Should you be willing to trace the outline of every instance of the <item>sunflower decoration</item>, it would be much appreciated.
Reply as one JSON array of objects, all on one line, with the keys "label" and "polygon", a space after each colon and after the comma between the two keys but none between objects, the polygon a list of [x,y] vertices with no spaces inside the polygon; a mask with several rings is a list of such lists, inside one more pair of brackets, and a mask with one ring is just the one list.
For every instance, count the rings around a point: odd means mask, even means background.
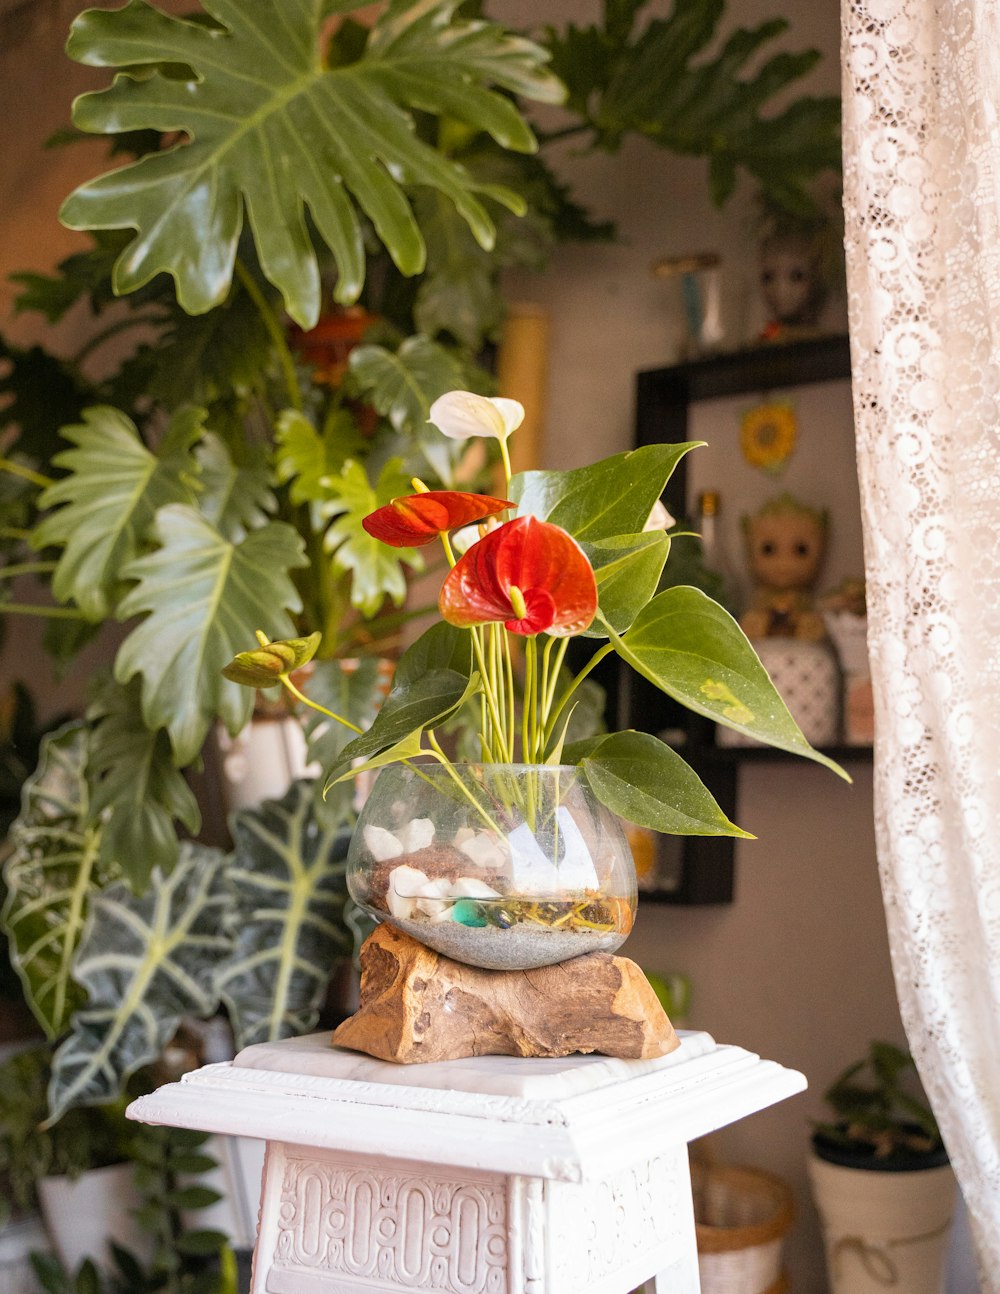
[{"label": "sunflower decoration", "polygon": [[796,445],[798,428],[794,407],[788,402],[769,402],[758,405],[744,413],[741,420],[741,451],[746,461],[752,466],[776,475],[783,470]]}]

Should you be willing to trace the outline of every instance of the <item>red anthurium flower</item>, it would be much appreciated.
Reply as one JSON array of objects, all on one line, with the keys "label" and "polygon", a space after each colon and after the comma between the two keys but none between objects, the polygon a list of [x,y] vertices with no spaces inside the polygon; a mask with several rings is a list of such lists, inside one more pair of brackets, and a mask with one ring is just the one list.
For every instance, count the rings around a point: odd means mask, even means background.
[{"label": "red anthurium flower", "polygon": [[445,578],[439,599],[440,612],[447,622],[461,627],[501,621],[509,631],[528,636],[543,632],[565,637],[586,630],[596,613],[598,598],[594,572],[583,550],[565,530],[531,516],[517,518],[487,534],[467,552]]},{"label": "red anthurium flower", "polygon": [[515,506],[511,501],[483,495],[454,491],[427,491],[397,498],[364,518],[361,524],[370,535],[394,547],[414,547],[429,544],[442,533],[488,517]]}]

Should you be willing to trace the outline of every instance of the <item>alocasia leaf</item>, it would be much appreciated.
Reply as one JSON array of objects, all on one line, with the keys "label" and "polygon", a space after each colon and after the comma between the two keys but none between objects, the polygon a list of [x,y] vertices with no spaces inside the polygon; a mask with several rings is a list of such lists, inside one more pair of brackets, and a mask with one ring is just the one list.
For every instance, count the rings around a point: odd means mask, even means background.
[{"label": "alocasia leaf", "polygon": [[615,813],[629,821],[666,834],[751,837],[728,820],[696,773],[676,752],[652,735],[633,731],[624,731],[564,748],[562,759],[566,762],[579,764],[598,799]]},{"label": "alocasia leaf", "polygon": [[195,451],[201,475],[202,492],[199,498],[199,510],[228,540],[239,541],[250,531],[263,526],[277,507],[277,501],[271,489],[272,480],[266,454],[251,446],[246,449],[246,461],[237,465],[224,443],[214,432],[208,432]]},{"label": "alocasia leaf", "polygon": [[620,656],[648,680],[689,709],[765,743],[822,763],[849,781],[845,772],[832,760],[811,748],[779,695],[738,623],[720,606],[694,587],[676,586],[659,594],[647,604],[625,636],[612,639]]},{"label": "alocasia leaf", "polygon": [[579,541],[595,542],[642,531],[654,504],[660,497],[678,462],[692,449],[704,443],[690,441],[677,444],[656,444],[612,456],[591,465],[566,471],[528,471],[515,475],[510,484],[510,497],[518,502],[518,515],[530,514],[564,528]]},{"label": "alocasia leaf", "polygon": [[222,919],[230,900],[222,886],[225,857],[220,851],[185,842],[173,872],[167,878],[156,874],[148,891],[139,898],[123,883],[112,885],[93,898],[84,936],[75,960],[74,976],[87,992],[87,1005],[73,1013],[70,1033],[54,1054],[49,1097],[52,1120],[72,1106],[104,1103],[117,1096],[126,1078],[143,1064],[159,1057],[185,1015],[207,1016],[219,1002],[213,982],[215,967],[232,947]]},{"label": "alocasia leaf", "polygon": [[350,830],[326,827],[315,815],[313,789],[309,782],[298,781],[280,801],[266,801],[254,808],[238,812],[233,818],[234,854],[226,869],[235,900],[231,915],[235,939],[231,955],[216,968],[215,988],[229,1008],[239,1047],[304,1032],[314,1025],[335,961],[351,952],[353,940],[342,918],[347,896],[345,874]]},{"label": "alocasia leaf", "polygon": [[201,436],[205,411],[190,408],[175,414],[156,454],[145,446],[133,422],[117,409],[102,406],[85,410],[83,424],[63,429],[64,436],[76,446],[59,454],[53,462],[69,474],[42,493],[40,503],[43,509],[54,509],[35,530],[32,541],[36,548],[55,546],[63,549],[53,580],[53,592],[60,601],[74,601],[89,621],[109,619],[124,588],[123,567],[140,552],[158,507],[195,500],[196,467],[190,449]]},{"label": "alocasia leaf", "polygon": [[212,722],[218,716],[235,735],[251,717],[253,692],[222,677],[222,671],[258,627],[273,639],[291,638],[295,632],[286,612],[300,610],[301,603],[288,572],[306,564],[301,539],[288,524],[271,521],[236,544],[224,538],[193,508],[173,504],[158,512],[154,531],[161,547],[129,564],[123,575],[138,582],[119,606],[121,618],[146,614],[121,645],[115,664],[115,677],[123,684],[137,674],[142,674],[142,712],[148,728],[167,728],[177,764],[183,766],[196,757]]},{"label": "alocasia leaf", "polygon": [[376,485],[372,485],[361,463],[352,459],[346,464],[340,474],[326,480],[333,499],[322,506],[324,515],[336,518],[325,533],[325,548],[332,553],[335,566],[351,573],[351,601],[365,616],[373,616],[387,596],[398,606],[405,600],[407,587],[404,564],[415,570],[423,569],[422,557],[411,548],[391,548],[367,533],[362,526],[364,518],[399,495],[409,493],[411,486],[400,470],[400,461],[392,458],[383,468]]},{"label": "alocasia leaf", "polygon": [[[594,569],[600,610],[603,617],[618,633],[627,629],[656,591],[661,574],[670,549],[670,539],[662,532],[656,532],[617,536],[592,543],[583,542],[582,546]],[[595,621],[584,634],[589,637],[607,637],[601,621]]]},{"label": "alocasia leaf", "polygon": [[3,871],[7,894],[0,921],[10,941],[11,957],[24,986],[26,1000],[49,1039],[60,1035],[84,997],[70,975],[91,900],[104,886],[120,878],[116,864],[103,862],[100,851],[101,828],[91,812],[85,775],[86,729],[75,723],[44,739],[38,768],[24,785],[21,814],[12,827],[9,839],[13,849]]},{"label": "alocasia leaf", "polygon": [[[180,304],[190,313],[202,313],[226,298],[246,209],[264,275],[281,290],[290,314],[306,328],[316,323],[320,301],[320,271],[304,212],[337,261],[336,297],[344,303],[356,300],[363,282],[365,257],[357,203],[405,275],[422,270],[425,246],[400,182],[439,189],[453,202],[484,245],[491,245],[495,229],[477,194],[484,192],[520,210],[516,194],[481,184],[415,131],[412,110],[454,118],[511,149],[532,151],[535,139],[512,100],[489,86],[554,102],[563,89],[543,68],[546,55],[539,47],[488,22],[456,20],[457,0],[394,0],[375,23],[357,60],[324,67],[321,50],[327,16],[362,7],[344,0],[202,0],[211,25],[170,17],[141,0],[133,0],[119,11],[90,10],[75,21],[68,46],[71,56],[91,66],[153,69],[150,76],[118,76],[109,89],[77,99],[73,120],[82,130],[110,133],[146,128],[184,132],[185,141],[83,185],[63,204],[62,220],[75,229],[133,228],[138,231],[115,265],[115,290],[126,294],[163,271],[175,276]],[[191,80],[160,74],[166,62],[191,68]]]},{"label": "alocasia leaf", "polygon": [[178,820],[191,834],[198,831],[201,819],[196,799],[181,773],[174,765],[169,739],[163,729],[150,730],[142,721],[138,680],[123,688],[107,678],[96,690],[87,718],[94,725],[89,748],[87,773],[91,786],[91,813],[95,819],[106,813],[101,840],[101,858],[107,866],[117,862],[128,881],[139,892],[144,890],[155,867],[167,874],[177,862],[179,843],[173,821]]}]

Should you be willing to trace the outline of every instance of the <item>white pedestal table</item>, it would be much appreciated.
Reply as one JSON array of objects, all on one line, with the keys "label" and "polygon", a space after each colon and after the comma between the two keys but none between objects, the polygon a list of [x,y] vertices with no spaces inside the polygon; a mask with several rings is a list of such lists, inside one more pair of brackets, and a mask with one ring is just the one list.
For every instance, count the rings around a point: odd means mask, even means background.
[{"label": "white pedestal table", "polygon": [[246,1048],[232,1063],[209,1065],[132,1103],[127,1114],[141,1121],[267,1140],[252,1291],[256,1294],[621,1294],[655,1278],[656,1294],[698,1294],[699,1284],[687,1143],[804,1089],[803,1075],[734,1046],[720,1046],[706,1033],[682,1033],[680,1049],[660,1060],[630,1061],[579,1055],[553,1060],[489,1057],[402,1067],[330,1047],[327,1033]]}]

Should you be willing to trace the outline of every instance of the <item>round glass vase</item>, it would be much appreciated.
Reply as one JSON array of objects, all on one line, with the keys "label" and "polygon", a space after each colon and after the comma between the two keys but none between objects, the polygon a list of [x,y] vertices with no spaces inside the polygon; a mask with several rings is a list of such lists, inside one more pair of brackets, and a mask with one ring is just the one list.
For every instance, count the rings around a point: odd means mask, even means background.
[{"label": "round glass vase", "polygon": [[527,969],[558,963],[594,951],[613,952],[631,931],[637,900],[636,877],[632,857],[618,818],[597,800],[578,767],[486,764],[420,765],[391,765],[381,771],[361,813],[347,859],[347,885],[353,900],[379,921],[385,920],[450,959],[489,969]]}]

